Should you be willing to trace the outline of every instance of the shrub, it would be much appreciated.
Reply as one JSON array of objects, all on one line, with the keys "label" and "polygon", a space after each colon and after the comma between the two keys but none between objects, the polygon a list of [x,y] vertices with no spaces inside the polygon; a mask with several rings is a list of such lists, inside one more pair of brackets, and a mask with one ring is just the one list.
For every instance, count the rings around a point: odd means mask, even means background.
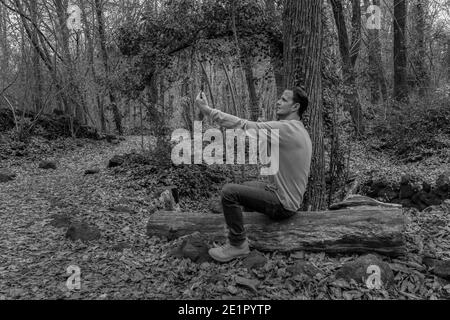
[{"label": "shrub", "polygon": [[375,117],[375,125],[373,129],[374,136],[381,141],[381,149],[391,152],[395,155],[407,161],[421,160],[425,157],[432,156],[438,150],[450,147],[450,102],[445,95],[438,95],[428,98],[418,98],[407,104],[400,105],[391,111],[386,120],[381,116]]}]

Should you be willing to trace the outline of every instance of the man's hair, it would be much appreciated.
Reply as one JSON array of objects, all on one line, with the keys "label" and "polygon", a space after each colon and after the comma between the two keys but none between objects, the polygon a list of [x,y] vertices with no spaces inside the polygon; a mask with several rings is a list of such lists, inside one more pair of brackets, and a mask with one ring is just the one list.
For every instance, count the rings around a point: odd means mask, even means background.
[{"label": "man's hair", "polygon": [[292,89],[293,93],[293,100],[294,104],[300,103],[300,109],[299,107],[298,113],[301,119],[302,119],[305,112],[306,112],[309,105],[309,101],[308,97],[306,93],[302,88],[298,87],[295,87]]}]

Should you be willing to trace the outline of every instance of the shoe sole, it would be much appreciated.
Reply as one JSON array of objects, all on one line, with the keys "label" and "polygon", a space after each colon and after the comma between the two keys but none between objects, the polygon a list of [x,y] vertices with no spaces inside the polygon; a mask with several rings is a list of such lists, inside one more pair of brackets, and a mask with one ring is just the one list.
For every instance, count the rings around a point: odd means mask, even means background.
[{"label": "shoe sole", "polygon": [[214,256],[209,253],[210,256],[215,260],[222,263],[226,263],[236,259],[242,258],[247,256],[251,253],[249,252],[247,253],[232,257],[228,259],[222,259]]}]

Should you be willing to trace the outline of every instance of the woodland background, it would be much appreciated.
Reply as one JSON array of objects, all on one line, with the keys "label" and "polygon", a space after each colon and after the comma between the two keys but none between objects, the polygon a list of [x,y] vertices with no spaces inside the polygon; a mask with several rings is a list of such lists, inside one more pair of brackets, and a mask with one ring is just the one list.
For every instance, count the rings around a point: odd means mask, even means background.
[{"label": "woodland background", "polygon": [[[343,199],[349,190],[386,202],[401,204],[414,223],[408,226],[408,266],[400,269],[399,262],[390,262],[396,273],[395,292],[381,292],[379,298],[443,298],[449,293],[448,273],[433,274],[419,257],[425,251],[437,259],[448,259],[450,255],[448,204],[450,193],[450,2],[446,0],[304,0],[181,0],[149,1],[79,0],[0,0],[0,189],[3,230],[1,239],[4,249],[0,271],[8,280],[0,289],[0,297],[75,297],[57,284],[41,291],[43,273],[30,278],[27,262],[64,280],[63,264],[73,259],[73,250],[82,250],[77,258],[85,263],[96,261],[85,272],[91,276],[99,272],[108,280],[91,282],[92,287],[81,292],[81,298],[134,298],[143,296],[159,298],[184,297],[204,298],[238,294],[235,280],[228,279],[236,266],[219,268],[225,279],[213,279],[208,266],[165,261],[165,251],[171,244],[145,239],[144,221],[159,208],[153,193],[160,187],[176,186],[182,211],[205,211],[217,210],[217,195],[224,183],[259,179],[255,166],[173,166],[170,162],[170,135],[175,128],[193,129],[193,121],[199,118],[193,102],[200,89],[205,91],[212,107],[248,119],[274,119],[274,105],[285,88],[295,85],[304,87],[312,100],[305,121],[313,141],[314,153],[310,181],[304,205],[304,210],[322,210]],[[287,298],[371,298],[372,293],[334,284],[328,277],[341,265],[357,257],[332,258],[322,254],[306,254],[301,257],[322,270],[322,276],[301,287],[295,282],[284,284],[286,262],[276,252],[267,262],[265,271],[256,276],[262,283],[256,297]],[[47,228],[49,219],[58,226],[67,227],[72,221],[85,219],[98,226],[103,236],[99,245],[69,244],[64,241],[64,233]],[[111,278],[99,271],[107,262],[112,247],[135,272],[131,277],[123,265],[112,263],[120,272]],[[380,29],[368,28],[375,13],[367,10],[372,4],[380,8]],[[80,16],[67,11],[71,3],[80,7]],[[218,286],[211,289],[200,286],[210,280]],[[68,28],[67,20],[79,22],[79,28]],[[202,276],[187,276],[186,270],[197,270]],[[100,292],[106,282],[112,293]],[[31,246],[37,258],[27,258]],[[158,266],[153,271],[141,269],[147,265]],[[126,289],[124,284],[130,281],[138,286]],[[160,291],[150,291],[147,280]],[[180,296],[170,290],[181,287]],[[167,281],[165,269],[173,270]],[[205,129],[215,125],[205,120]],[[289,256],[288,264],[300,258]],[[20,279],[27,283],[24,289]]]}]

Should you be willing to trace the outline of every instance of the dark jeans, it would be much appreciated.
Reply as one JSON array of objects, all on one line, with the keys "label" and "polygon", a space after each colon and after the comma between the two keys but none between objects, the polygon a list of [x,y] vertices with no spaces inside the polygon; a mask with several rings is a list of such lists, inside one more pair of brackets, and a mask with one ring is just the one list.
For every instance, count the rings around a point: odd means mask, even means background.
[{"label": "dark jeans", "polygon": [[247,182],[242,185],[236,184],[226,184],[222,190],[222,204],[225,218],[229,231],[228,237],[231,245],[238,246],[245,242],[246,238],[246,233],[244,227],[242,208],[241,206],[245,207],[246,211],[254,211],[262,213],[266,215],[273,220],[277,221],[289,218],[297,213],[285,209],[274,192],[270,189],[266,183],[256,182],[251,182]]}]

